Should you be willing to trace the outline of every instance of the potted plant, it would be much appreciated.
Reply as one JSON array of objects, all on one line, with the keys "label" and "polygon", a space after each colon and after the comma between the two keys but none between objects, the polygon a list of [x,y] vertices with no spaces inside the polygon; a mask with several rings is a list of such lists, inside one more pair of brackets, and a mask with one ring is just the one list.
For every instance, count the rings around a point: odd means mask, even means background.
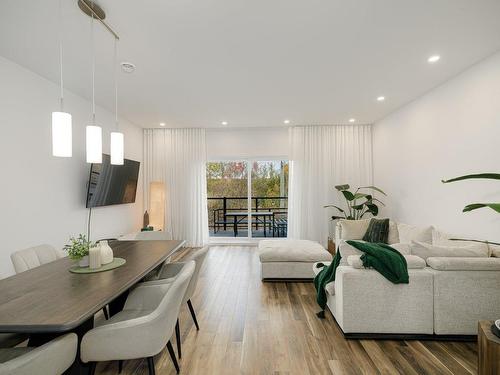
[{"label": "potted plant", "polygon": [[80,235],[76,238],[74,237],[70,237],[70,244],[64,245],[64,250],[68,252],[69,258],[78,261],[78,265],[81,267],[89,267],[89,249],[96,245],[88,240],[86,236],[82,234],[78,234]]},{"label": "potted plant", "polygon": [[382,190],[374,186],[359,187],[353,192],[350,191],[350,185],[346,184],[334,186],[336,190],[341,193],[345,200],[346,205],[345,209],[332,204],[324,206],[326,208],[334,208],[341,214],[332,216],[332,220],[342,219],[353,220],[361,220],[366,214],[370,214],[374,216],[378,216],[379,209],[378,204],[385,205],[381,201],[373,197],[373,195],[362,192],[361,190],[369,190],[376,191],[384,195],[387,195]]}]

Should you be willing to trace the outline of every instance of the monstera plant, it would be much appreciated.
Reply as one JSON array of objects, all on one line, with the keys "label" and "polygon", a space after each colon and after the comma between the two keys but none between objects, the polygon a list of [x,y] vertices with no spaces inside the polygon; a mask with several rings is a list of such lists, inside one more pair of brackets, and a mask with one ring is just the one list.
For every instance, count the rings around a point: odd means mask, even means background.
[{"label": "monstera plant", "polygon": [[[447,180],[442,180],[443,183],[450,183],[458,181],[474,179],[481,179],[500,180],[500,174],[496,173],[481,173],[477,174],[474,174],[462,176],[454,178]],[[484,208],[488,208],[493,210],[498,213],[500,213],[500,203],[496,202],[494,203],[472,203],[467,205],[463,208],[463,212],[469,212],[478,209]],[[482,241],[476,240],[473,242],[481,242],[493,244],[500,245],[499,243],[492,242],[488,241]],[[452,239],[455,240],[462,240],[460,239]]]},{"label": "monstera plant", "polygon": [[326,208],[334,208],[341,214],[332,216],[332,220],[340,219],[357,220],[363,218],[367,213],[377,217],[379,210],[379,204],[383,206],[383,202],[373,197],[373,194],[366,193],[363,191],[376,191],[384,195],[386,195],[382,190],[374,186],[359,187],[354,191],[350,191],[351,187],[347,184],[335,186],[335,189],[342,195],[345,200],[345,209],[332,204],[324,206]]}]

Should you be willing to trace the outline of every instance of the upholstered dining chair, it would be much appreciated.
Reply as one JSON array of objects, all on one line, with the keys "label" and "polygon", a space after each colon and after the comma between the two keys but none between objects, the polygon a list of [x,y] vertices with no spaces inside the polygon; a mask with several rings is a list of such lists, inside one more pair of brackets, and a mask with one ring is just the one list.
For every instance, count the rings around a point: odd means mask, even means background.
[{"label": "upholstered dining chair", "polygon": [[162,351],[166,345],[177,372],[179,372],[179,366],[170,341],[173,334],[182,301],[195,270],[195,261],[186,264],[173,282],[154,285],[140,285],[131,291],[122,310],[101,325],[89,331],[83,336],[80,348],[82,361],[91,363],[91,374],[95,373],[96,363],[102,361],[123,360],[147,358],[149,374],[154,375],[155,370],[153,357]]},{"label": "upholstered dining chair", "polygon": [[20,347],[5,349],[0,349],[0,375],[22,375],[45,374],[62,374],[71,366],[76,357],[78,339],[75,333],[70,333],[59,337],[39,347]]},{"label": "upholstered dining chair", "polygon": [[[141,285],[152,285],[164,283],[171,283],[180,273],[187,262],[195,261],[196,267],[183,299],[183,303],[187,303],[191,315],[197,330],[199,330],[199,326],[191,299],[195,292],[199,277],[200,271],[209,249],[207,246],[191,253],[186,259],[181,262],[168,263],[164,263],[159,273],[158,279],[145,282]],[[176,330],[176,340],[179,359],[182,355],[181,349],[180,328],[179,319],[177,319],[175,330]]]},{"label": "upholstered dining chair", "polygon": [[11,254],[11,260],[13,264],[15,271],[17,274],[40,266],[41,265],[52,262],[65,256],[63,253],[57,250],[52,246],[45,244],[37,246],[28,248],[27,249],[19,250]]}]

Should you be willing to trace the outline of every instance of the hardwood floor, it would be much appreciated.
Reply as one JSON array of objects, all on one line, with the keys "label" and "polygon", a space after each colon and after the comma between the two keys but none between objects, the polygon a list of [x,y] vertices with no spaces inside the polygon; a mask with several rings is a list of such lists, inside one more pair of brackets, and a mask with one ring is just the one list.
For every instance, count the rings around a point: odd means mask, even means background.
[{"label": "hardwood floor", "polygon": [[[298,374],[302,375],[329,374],[477,374],[477,347],[476,343],[421,341],[345,340],[330,314],[323,320],[316,318],[317,309],[313,283],[262,283],[259,277],[259,266],[254,247],[212,247],[207,257],[193,302],[201,329],[197,332],[186,305],[182,307],[180,319],[183,348],[180,362],[181,374],[197,375],[244,374]],[[174,367],[165,349],[155,359],[157,374],[175,374]],[[125,362],[122,374],[147,374],[147,362],[140,360]],[[99,364],[97,374],[117,374],[118,366],[116,362]]]}]

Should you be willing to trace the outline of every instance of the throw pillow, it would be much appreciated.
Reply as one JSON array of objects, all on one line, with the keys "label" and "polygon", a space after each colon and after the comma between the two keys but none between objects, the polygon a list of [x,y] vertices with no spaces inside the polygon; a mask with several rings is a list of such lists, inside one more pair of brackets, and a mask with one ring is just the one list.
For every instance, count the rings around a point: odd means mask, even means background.
[{"label": "throw pillow", "polygon": [[387,243],[388,239],[389,231],[389,219],[379,219],[371,218],[370,222],[366,232],[363,238],[364,241],[374,243]]},{"label": "throw pillow", "polygon": [[338,232],[339,238],[338,236],[337,240],[358,240],[362,239],[368,228],[371,219],[354,220],[350,220],[342,219],[338,221],[337,226],[339,228]]},{"label": "throw pillow", "polygon": [[398,225],[398,230],[400,243],[411,243],[412,241],[416,241],[423,242],[431,244],[432,242],[432,234],[433,226],[424,227],[424,228],[406,224],[400,223]]},{"label": "throw pillow", "polygon": [[467,247],[463,246],[458,247],[444,246],[432,245],[424,242],[412,241],[410,245],[412,255],[416,255],[426,260],[431,257],[488,257],[489,251],[488,247],[484,244],[478,243],[473,243]]}]

